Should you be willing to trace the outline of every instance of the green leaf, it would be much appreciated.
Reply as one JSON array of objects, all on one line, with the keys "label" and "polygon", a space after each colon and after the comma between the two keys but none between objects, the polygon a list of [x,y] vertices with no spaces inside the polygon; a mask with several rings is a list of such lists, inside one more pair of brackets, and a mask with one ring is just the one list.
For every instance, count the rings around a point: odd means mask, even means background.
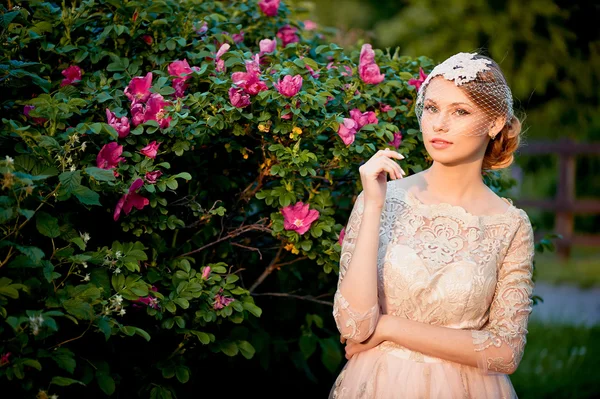
[{"label": "green leaf", "polygon": [[52,357],[59,367],[65,370],[71,374],[73,374],[76,366],[76,362],[74,358],[74,353],[66,348],[62,347],[52,352]]},{"label": "green leaf", "polygon": [[254,356],[255,352],[255,348],[247,341],[238,341],[237,345],[241,353],[246,359],[250,359]]},{"label": "green leaf", "polygon": [[255,316],[258,317],[260,317],[262,313],[262,311],[259,307],[254,304],[248,302],[244,302],[243,305],[243,307]]},{"label": "green leaf", "polygon": [[107,170],[96,167],[87,167],[86,169],[85,167],[85,172],[96,180],[101,181],[115,181],[116,179],[112,170]]},{"label": "green leaf", "polygon": [[140,328],[136,327],[135,326],[135,330],[136,334],[142,337],[147,341],[149,341],[151,340],[151,336],[144,330]]},{"label": "green leaf", "polygon": [[63,304],[64,309],[70,314],[81,320],[91,320],[94,316],[93,310],[90,304],[86,302],[84,302],[80,299],[68,299]]},{"label": "green leaf", "polygon": [[102,373],[98,373],[96,376],[96,380],[102,391],[107,395],[112,395],[115,391],[115,382],[113,378],[109,375]]},{"label": "green leaf", "polygon": [[84,386],[86,385],[82,382],[74,379],[64,377],[60,377],[57,376],[53,377],[50,384],[52,384],[60,386],[68,386],[74,384],[79,384]]},{"label": "green leaf", "polygon": [[55,238],[60,235],[60,230],[58,220],[46,212],[41,211],[36,214],[36,227],[39,232],[46,237]]},{"label": "green leaf", "polygon": [[185,383],[189,380],[190,376],[189,368],[181,366],[176,368],[176,376],[180,383]]},{"label": "green leaf", "polygon": [[81,171],[78,170],[73,172],[64,172],[59,175],[59,180],[64,191],[69,194],[74,192],[77,188],[81,186]]},{"label": "green leaf", "polygon": [[339,343],[334,337],[325,339],[319,341],[322,350],[321,357],[322,362],[331,373],[335,372],[342,360],[341,352],[339,347]]},{"label": "green leaf", "polygon": [[36,369],[39,371],[43,370],[42,369],[42,367],[39,361],[32,359],[25,359],[20,363],[23,365],[31,367]]},{"label": "green leaf", "polygon": [[100,197],[98,193],[85,186],[78,186],[72,193],[78,198],[80,202],[86,205],[102,205],[99,201]]},{"label": "green leaf", "polygon": [[229,356],[233,356],[237,355],[239,351],[237,346],[235,342],[225,342],[227,343],[222,343],[220,348],[223,353]]},{"label": "green leaf", "polygon": [[314,334],[308,335],[302,335],[299,341],[300,350],[303,354],[305,359],[307,359],[315,352],[317,345],[318,341]]}]

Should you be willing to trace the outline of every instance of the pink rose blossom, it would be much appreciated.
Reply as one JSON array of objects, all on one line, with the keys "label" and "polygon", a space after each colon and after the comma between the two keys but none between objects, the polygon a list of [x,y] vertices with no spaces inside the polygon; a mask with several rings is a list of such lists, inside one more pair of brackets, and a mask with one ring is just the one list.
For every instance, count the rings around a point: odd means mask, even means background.
[{"label": "pink rose blossom", "polygon": [[380,111],[383,112],[387,112],[392,110],[393,109],[390,105],[382,103],[380,103]]},{"label": "pink rose blossom", "polygon": [[[246,72],[234,72],[231,77],[234,84],[244,90],[248,94],[254,96],[260,92],[268,89],[265,83],[260,78],[259,56],[257,54],[255,58],[246,62]],[[230,92],[230,98],[231,96],[231,90]]]},{"label": "pink rose blossom", "polygon": [[0,356],[0,367],[4,366],[10,363],[9,357],[11,356],[11,352],[6,352]]},{"label": "pink rose blossom", "polygon": [[295,231],[299,234],[302,235],[309,230],[313,222],[317,220],[320,214],[317,210],[309,210],[309,204],[305,204],[300,201],[295,204],[284,207],[281,211],[284,217],[284,229]]},{"label": "pink rose blossom", "polygon": [[357,124],[354,119],[348,118],[344,118],[342,124],[340,124],[337,134],[338,134],[344,143],[344,144],[348,146],[354,142],[357,131]]},{"label": "pink rose blossom", "polygon": [[292,43],[299,42],[299,38],[296,34],[297,29],[288,25],[285,26],[281,28],[280,28],[276,35],[281,40],[284,47]]},{"label": "pink rose blossom", "polygon": [[158,149],[161,143],[157,143],[156,141],[152,141],[147,145],[140,150],[140,153],[146,156],[146,157],[154,159],[157,155]]},{"label": "pink rose blossom", "polygon": [[221,46],[217,52],[215,57],[216,69],[217,72],[224,72],[226,71],[226,67],[224,62],[225,61],[220,58],[230,49],[230,44],[226,43],[222,45]]},{"label": "pink rose blossom", "polygon": [[236,299],[232,298],[229,298],[222,295],[221,294],[223,290],[222,287],[219,292],[215,295],[214,300],[213,308],[216,310],[222,309],[227,306]]},{"label": "pink rose blossom", "polygon": [[345,236],[345,228],[344,226],[340,232],[339,239],[338,241],[340,245],[341,246],[343,242],[343,240]]},{"label": "pink rose blossom", "polygon": [[137,190],[142,187],[144,183],[142,179],[139,178],[133,182],[128,191],[128,193],[124,194],[118,202],[113,215],[113,219],[116,221],[118,220],[122,210],[128,215],[134,207],[139,210],[143,209],[147,205],[149,204],[149,200],[147,198],[143,197],[137,193]]},{"label": "pink rose blossom", "polygon": [[119,163],[125,160],[121,155],[123,151],[123,146],[118,144],[117,142],[111,142],[104,145],[97,155],[97,167],[99,168],[108,170],[117,167]]},{"label": "pink rose blossom", "polygon": [[42,117],[30,117],[29,115],[31,111],[35,109],[35,106],[31,105],[25,105],[23,110],[23,114],[27,117],[31,119],[32,119],[35,124],[42,124],[47,121],[47,119]]},{"label": "pink rose blossom", "polygon": [[237,34],[233,34],[232,37],[233,40],[235,44],[238,44],[244,41],[244,32],[241,31],[241,32]]},{"label": "pink rose blossom", "polygon": [[192,69],[189,65],[187,59],[182,60],[177,60],[169,64],[168,69],[169,75],[177,77],[187,79],[191,77]]},{"label": "pink rose blossom", "polygon": [[398,133],[394,133],[394,138],[392,142],[387,143],[397,149],[400,145],[402,141],[402,137],[403,137],[401,132],[396,132]]},{"label": "pink rose blossom", "polygon": [[303,80],[302,75],[296,75],[292,77],[291,75],[287,75],[277,83],[274,84],[275,88],[284,96],[288,97],[292,97],[296,95],[300,90],[302,86]]},{"label": "pink rose blossom", "polygon": [[424,73],[423,69],[420,66],[419,71],[419,78],[417,79],[412,79],[408,80],[408,84],[414,86],[418,92],[420,88],[423,83],[426,79],[428,75]]},{"label": "pink rose blossom", "polygon": [[356,122],[357,126],[357,131],[361,129],[364,126],[368,124],[377,124],[378,120],[375,113],[372,111],[361,113],[360,109],[354,109],[350,111],[351,118]]},{"label": "pink rose blossom", "polygon": [[317,29],[317,25],[314,21],[308,20],[304,20],[304,29],[308,31],[311,31]]},{"label": "pink rose blossom", "polygon": [[197,28],[196,29],[195,31],[198,35],[202,35],[208,31],[208,26],[206,22],[204,21],[203,21],[201,26]]},{"label": "pink rose blossom", "polygon": [[145,77],[134,77],[130,82],[124,93],[132,102],[145,102],[150,96],[150,88],[152,84],[152,73],[149,71]]},{"label": "pink rose blossom", "polygon": [[273,52],[276,50],[277,44],[276,38],[272,39],[274,40],[268,39],[264,39],[259,42],[260,54],[259,52],[260,55]]},{"label": "pink rose blossom", "polygon": [[251,104],[249,94],[245,93],[243,89],[239,88],[231,87],[229,90],[229,96],[231,104],[235,107],[239,108],[243,108]]},{"label": "pink rose blossom", "polygon": [[131,109],[132,119],[131,117],[131,122],[135,127],[144,121],[145,107],[141,102],[134,101],[132,104]]},{"label": "pink rose blossom", "polygon": [[266,16],[273,17],[277,15],[280,4],[280,0],[261,0],[258,4],[261,10]]},{"label": "pink rose blossom", "polygon": [[[161,306],[158,305],[158,298],[148,295],[149,296],[139,298],[136,300],[132,300],[133,307],[140,308],[144,306],[154,308],[152,309],[157,309]],[[155,292],[158,290],[156,286],[152,285],[151,290]]]},{"label": "pink rose blossom", "polygon": [[211,272],[211,268],[208,266],[204,268],[202,274],[202,278],[206,280],[207,279],[209,278]]},{"label": "pink rose blossom", "polygon": [[153,43],[153,39],[152,36],[148,35],[144,35],[143,34],[142,39],[147,45],[151,45]]},{"label": "pink rose blossom", "polygon": [[160,128],[166,128],[170,126],[171,117],[166,117],[166,112],[163,108],[171,103],[165,101],[161,94],[153,93],[149,98],[145,108],[144,117],[144,122],[150,120],[154,120],[158,122]]},{"label": "pink rose blossom", "polygon": [[183,98],[185,95],[185,91],[188,87],[189,86],[186,82],[186,78],[177,78],[173,79],[172,85],[175,91],[175,93],[173,94],[175,98]]},{"label": "pink rose blossom", "polygon": [[107,108],[106,110],[106,114],[108,122],[107,123],[114,128],[117,132],[119,138],[124,138],[128,136],[130,132],[130,126],[129,119],[124,116],[120,118],[117,118],[116,115]]},{"label": "pink rose blossom", "polygon": [[375,62],[375,53],[372,49],[372,46],[369,44],[364,44],[361,49],[359,64],[359,74],[361,79],[364,83],[371,84],[377,84],[383,81],[386,75],[380,73],[379,66]]},{"label": "pink rose blossom", "polygon": [[81,81],[82,75],[82,73],[81,68],[75,65],[72,65],[67,68],[60,73],[65,77],[62,81],[60,86],[62,87],[68,85]]},{"label": "pink rose blossom", "polygon": [[158,170],[154,171],[145,173],[145,179],[147,183],[151,184],[155,184],[160,176],[162,176],[162,171]]}]

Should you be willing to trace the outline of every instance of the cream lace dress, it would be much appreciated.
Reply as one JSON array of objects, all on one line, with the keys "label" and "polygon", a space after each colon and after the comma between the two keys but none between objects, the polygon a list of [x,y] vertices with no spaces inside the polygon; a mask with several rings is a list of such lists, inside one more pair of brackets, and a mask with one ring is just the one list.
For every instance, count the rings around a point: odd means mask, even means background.
[{"label": "cream lace dress", "polygon": [[[471,214],[461,207],[445,203],[423,204],[411,191],[400,186],[401,180],[388,182],[386,199],[380,222],[378,260],[377,258],[379,304],[364,314],[356,313],[338,289],[335,295],[333,315],[341,336],[361,342],[372,334],[380,314],[388,314],[434,325],[471,331],[472,343],[463,350],[478,352],[478,368],[426,355],[387,341],[372,349],[358,353],[346,363],[330,392],[330,398],[374,398],[378,399],[395,398],[517,398],[509,376],[517,367],[522,357],[526,341],[528,317],[532,310],[532,264],[534,253],[533,231],[527,214],[506,199],[510,206],[505,213],[479,216]],[[339,281],[343,280],[352,256],[364,209],[364,199],[362,191],[356,200],[347,225],[341,251]]]}]

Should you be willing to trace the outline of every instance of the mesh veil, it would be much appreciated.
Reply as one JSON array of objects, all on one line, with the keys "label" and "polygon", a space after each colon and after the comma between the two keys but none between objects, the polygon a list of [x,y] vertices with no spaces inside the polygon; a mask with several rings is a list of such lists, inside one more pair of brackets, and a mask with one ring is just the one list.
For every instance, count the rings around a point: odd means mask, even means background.
[{"label": "mesh veil", "polygon": [[489,134],[493,136],[492,129],[498,125],[510,124],[514,115],[512,94],[500,69],[496,63],[489,58],[473,53],[459,53],[437,65],[427,77],[419,89],[415,106],[415,110],[422,132],[434,135],[439,131],[449,135],[478,136]]}]

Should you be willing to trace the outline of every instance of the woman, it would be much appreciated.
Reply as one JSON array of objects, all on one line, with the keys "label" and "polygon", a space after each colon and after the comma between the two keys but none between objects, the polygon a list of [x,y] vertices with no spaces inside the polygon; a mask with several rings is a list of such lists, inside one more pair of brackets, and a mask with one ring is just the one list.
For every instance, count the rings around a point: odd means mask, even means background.
[{"label": "woman", "polygon": [[524,351],[528,318],[532,310],[532,264],[534,253],[533,231],[527,214],[506,199],[498,197],[482,180],[482,170],[504,168],[510,165],[519,143],[521,124],[513,113],[512,96],[498,65],[488,57],[460,52],[434,68],[419,90],[416,107],[425,146],[433,161],[431,168],[403,179],[403,172],[394,160],[404,157],[388,149],[380,151],[359,168],[363,188],[352,210],[343,240],[338,288],[334,300],[334,317],[342,337],[348,361],[331,390],[330,398],[516,398],[509,376],[516,370]]}]

